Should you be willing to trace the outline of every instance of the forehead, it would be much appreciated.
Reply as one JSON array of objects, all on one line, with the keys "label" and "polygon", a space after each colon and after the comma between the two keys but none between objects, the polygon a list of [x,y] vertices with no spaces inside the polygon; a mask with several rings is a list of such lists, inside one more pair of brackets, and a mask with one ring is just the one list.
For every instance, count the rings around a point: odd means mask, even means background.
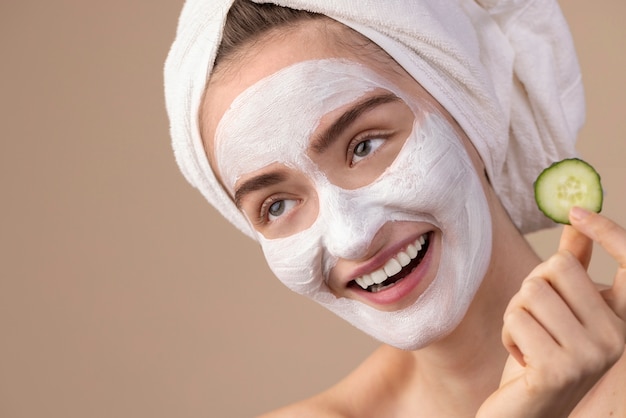
[{"label": "forehead", "polygon": [[326,59],[301,62],[288,67],[254,84],[236,97],[218,125],[215,137],[215,163],[224,184],[231,193],[238,178],[244,174],[266,167],[275,162],[280,162],[292,167],[305,168],[310,164],[306,152],[310,141],[323,116],[336,109],[348,105],[373,92],[383,90],[391,92],[407,102],[400,89],[371,69],[353,61],[337,59]]},{"label": "forehead", "polygon": [[230,61],[211,76],[203,100],[199,116],[203,140],[211,164],[214,168],[214,137],[218,123],[235,98],[248,88],[260,80],[284,68],[301,61],[332,58],[346,58],[365,63],[373,67],[387,67],[394,62],[387,54],[361,35],[341,24],[330,19],[318,19],[320,20],[301,22],[293,27],[279,29],[264,36],[253,44],[242,47],[242,51],[234,61]]}]

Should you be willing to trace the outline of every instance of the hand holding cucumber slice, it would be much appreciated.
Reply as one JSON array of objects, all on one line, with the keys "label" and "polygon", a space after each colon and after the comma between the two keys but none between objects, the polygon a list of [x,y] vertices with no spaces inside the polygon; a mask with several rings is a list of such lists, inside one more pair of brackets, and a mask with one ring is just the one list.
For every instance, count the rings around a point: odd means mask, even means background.
[{"label": "hand holding cucumber slice", "polygon": [[600,212],[603,201],[603,192],[599,175],[591,165],[578,158],[573,158],[556,162],[541,172],[534,184],[535,200],[540,210],[548,217],[558,223],[569,224],[569,211],[574,206],[578,206],[594,212]]}]

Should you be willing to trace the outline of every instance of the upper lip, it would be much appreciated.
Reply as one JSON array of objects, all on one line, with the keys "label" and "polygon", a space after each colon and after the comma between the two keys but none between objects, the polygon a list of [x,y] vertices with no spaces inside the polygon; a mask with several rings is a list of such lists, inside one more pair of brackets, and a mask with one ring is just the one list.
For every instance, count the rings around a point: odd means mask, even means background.
[{"label": "upper lip", "polygon": [[399,252],[403,250],[421,236],[431,231],[425,230],[414,234],[386,248],[379,250],[376,255],[354,269],[347,277],[345,281],[346,286],[351,282],[357,278],[375,271],[383,267],[387,261],[394,257]]}]

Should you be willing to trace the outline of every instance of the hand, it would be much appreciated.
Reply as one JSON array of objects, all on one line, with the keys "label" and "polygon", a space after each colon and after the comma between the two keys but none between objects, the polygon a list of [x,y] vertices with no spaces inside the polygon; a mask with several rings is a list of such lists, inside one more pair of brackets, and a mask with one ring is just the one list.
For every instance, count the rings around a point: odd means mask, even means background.
[{"label": "hand", "polygon": [[[481,407],[477,417],[566,417],[593,386],[623,354],[626,338],[626,230],[603,216],[574,208],[570,214],[571,226],[565,226],[557,253],[535,268],[524,281],[519,292],[512,299],[504,314],[503,342],[510,354],[502,378],[500,388],[489,397]],[[598,242],[619,264],[613,286],[600,293],[586,272],[590,260],[593,241]]]}]

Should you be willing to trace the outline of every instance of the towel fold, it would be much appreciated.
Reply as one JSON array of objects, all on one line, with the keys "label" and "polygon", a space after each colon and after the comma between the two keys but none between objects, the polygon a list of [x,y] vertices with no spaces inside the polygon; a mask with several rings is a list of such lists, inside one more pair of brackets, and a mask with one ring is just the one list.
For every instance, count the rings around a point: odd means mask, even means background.
[{"label": "towel fold", "polygon": [[[584,97],[579,66],[569,30],[557,2],[552,0],[362,0],[357,3],[351,0],[253,0],[258,3],[270,3],[324,14],[356,30],[376,43],[390,55],[447,109],[465,131],[484,161],[492,185],[517,227],[525,234],[554,224],[536,209],[533,194],[533,181],[542,169],[557,160],[575,156],[575,139],[584,119]],[[199,130],[198,112],[206,83],[209,78],[227,14],[233,0],[186,0],[180,17],[176,37],[166,61],[164,73],[166,102],[174,151],[181,170],[189,182],[198,189],[219,212],[244,233],[254,237],[251,227],[219,184],[207,160]]]}]

